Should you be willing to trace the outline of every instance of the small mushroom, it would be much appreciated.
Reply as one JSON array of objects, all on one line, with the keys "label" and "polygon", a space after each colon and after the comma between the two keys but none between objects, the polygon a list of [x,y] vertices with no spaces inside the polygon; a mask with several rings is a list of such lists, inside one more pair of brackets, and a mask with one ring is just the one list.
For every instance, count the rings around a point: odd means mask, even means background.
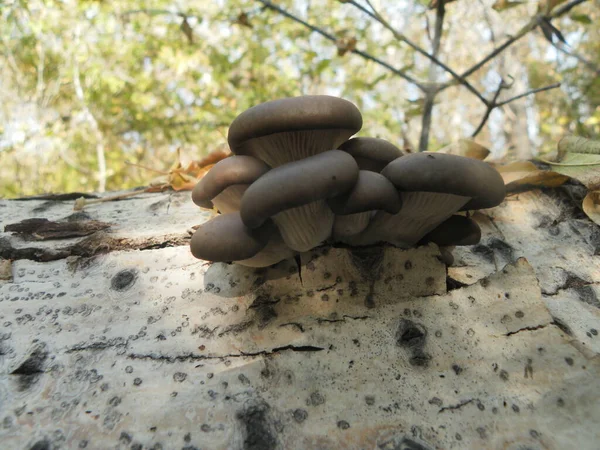
[{"label": "small mushroom", "polygon": [[497,205],[503,200],[505,192],[504,184],[499,174],[488,164],[474,159],[444,154],[421,153],[406,155],[393,161],[380,172],[393,183],[400,192],[404,206],[398,214],[392,215],[379,211],[364,232],[360,236],[358,240],[359,245],[365,245],[381,241],[385,241],[400,247],[412,247],[424,236],[460,209],[469,209],[473,207],[489,207]]},{"label": "small mushroom", "polygon": [[449,193],[472,198],[461,209],[466,210],[489,208],[499,205],[504,199],[506,192],[502,177],[495,169],[485,162],[470,158],[447,154],[439,154],[426,152],[407,155],[393,161],[385,167],[381,173],[388,178],[400,191]]},{"label": "small mushroom", "polygon": [[356,106],[350,102],[339,98],[328,96],[301,96],[270,101],[253,107],[240,114],[231,124],[228,135],[228,141],[233,153],[240,155],[251,155],[263,161],[273,168],[289,162],[299,160],[337,147],[362,128],[362,117]]},{"label": "small mushroom", "polygon": [[241,198],[248,186],[271,169],[264,162],[249,156],[232,156],[218,162],[210,170],[196,185],[192,192],[192,199],[198,206],[209,209],[215,207],[223,214],[239,211]]},{"label": "small mushroom", "polygon": [[398,213],[402,205],[400,197],[393,184],[381,174],[365,170],[360,170],[357,181],[351,191],[336,197],[330,198],[327,202],[332,211],[336,214],[333,230],[333,239],[342,241],[346,238],[359,234],[367,227],[371,218],[375,211],[382,210],[392,214]]},{"label": "small mushroom", "polygon": [[474,245],[480,242],[481,236],[481,230],[475,221],[467,217],[459,215],[454,215],[449,218],[423,237],[420,243],[425,244],[432,242],[441,247],[448,246],[455,246]]},{"label": "small mushroom", "polygon": [[275,226],[269,221],[254,229],[250,229],[243,224],[239,212],[218,215],[201,225],[192,236],[190,247],[192,253],[196,258],[216,262],[229,262],[248,259],[253,257],[266,247],[271,237],[276,231]]},{"label": "small mushroom", "polygon": [[380,172],[388,164],[395,159],[402,156],[403,152],[393,144],[383,139],[368,137],[356,137],[345,142],[338,148],[347,152],[353,156],[361,170],[367,170],[375,172]]},{"label": "small mushroom", "polygon": [[356,162],[349,154],[338,150],[332,150],[301,160],[285,164],[269,171],[255,182],[247,189],[242,198],[240,211],[243,222],[250,228],[260,227],[265,221],[272,217],[278,228],[286,244],[292,249],[299,252],[308,251],[330,237],[335,215],[324,200],[348,192],[357,181],[359,171]]}]

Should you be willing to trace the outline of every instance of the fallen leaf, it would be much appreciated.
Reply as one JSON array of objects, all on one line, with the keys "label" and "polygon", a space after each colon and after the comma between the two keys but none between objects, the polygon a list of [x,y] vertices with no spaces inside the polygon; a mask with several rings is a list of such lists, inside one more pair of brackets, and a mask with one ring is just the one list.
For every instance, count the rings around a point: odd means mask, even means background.
[{"label": "fallen leaf", "polygon": [[487,148],[479,144],[472,140],[468,139],[459,139],[458,141],[451,144],[439,150],[438,153],[442,153],[455,155],[467,157],[480,160],[484,160],[488,156],[490,152]]},{"label": "fallen leaf", "polygon": [[567,181],[569,177],[552,171],[542,170],[538,168],[530,161],[517,161],[506,165],[495,167],[501,175],[506,185],[507,193],[520,192],[531,188],[542,187],[556,187],[561,185]]},{"label": "fallen leaf", "polygon": [[564,136],[558,143],[559,158],[563,158],[566,153],[574,153],[593,154],[600,155],[600,141],[593,140],[577,136]]},{"label": "fallen leaf", "polygon": [[566,153],[564,157],[559,162],[555,162],[542,160],[544,162],[552,166],[553,171],[575,179],[585,185],[588,189],[592,190],[600,188],[600,155],[579,153]]},{"label": "fallen leaf", "polygon": [[587,216],[594,222],[600,226],[600,190],[590,191],[586,196],[583,201],[583,209]]},{"label": "fallen leaf", "polygon": [[228,148],[219,147],[200,160],[196,160],[190,161],[187,165],[183,165],[180,149],[177,150],[177,158],[175,162],[167,172],[165,172],[147,167],[137,166],[147,170],[160,173],[161,176],[151,181],[145,192],[159,192],[171,188],[176,191],[187,190],[192,190],[200,178],[204,176],[212,166],[221,160],[229,157],[231,153]]}]

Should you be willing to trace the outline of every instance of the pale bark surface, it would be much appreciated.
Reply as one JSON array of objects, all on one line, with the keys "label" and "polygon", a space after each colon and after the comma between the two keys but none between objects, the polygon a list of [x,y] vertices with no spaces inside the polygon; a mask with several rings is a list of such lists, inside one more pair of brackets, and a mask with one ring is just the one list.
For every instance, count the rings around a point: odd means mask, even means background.
[{"label": "pale bark surface", "polygon": [[[303,255],[300,275],[294,261],[264,270],[194,260],[186,246],[192,227],[209,218],[189,201],[189,193],[144,194],[128,200],[91,205],[70,220],[96,220],[112,226],[87,236],[40,241],[31,236],[0,232],[0,420],[1,448],[244,449],[308,448],[389,449],[530,449],[596,448],[600,438],[600,231],[580,213],[562,190],[522,194],[508,199],[500,207],[474,215],[484,232],[480,245],[455,249],[455,264],[447,272],[434,245],[406,251],[386,247],[368,249],[324,248]],[[36,217],[59,221],[72,215],[73,200],[0,201],[0,221],[3,226]]]}]

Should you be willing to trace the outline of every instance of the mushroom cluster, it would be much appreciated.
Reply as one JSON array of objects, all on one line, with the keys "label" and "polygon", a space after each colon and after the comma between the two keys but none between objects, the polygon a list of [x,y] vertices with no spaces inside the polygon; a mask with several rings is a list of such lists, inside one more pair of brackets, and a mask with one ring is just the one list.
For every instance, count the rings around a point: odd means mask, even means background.
[{"label": "mushroom cluster", "polygon": [[266,267],[327,242],[337,242],[358,246],[386,243],[405,248],[430,242],[443,246],[470,245],[479,242],[481,232],[474,221],[456,212],[496,206],[504,200],[505,190],[502,178],[490,165],[478,160],[452,155],[432,153],[404,154],[394,145],[382,139],[363,137],[350,138],[362,128],[362,117],[356,106],[346,100],[329,96],[304,96],[271,101],[252,107],[238,116],[229,127],[228,141],[233,155],[217,163],[195,186],[191,199],[200,207],[218,210],[219,214],[199,227],[192,237],[191,250],[196,258],[217,262],[231,262],[254,267]]}]

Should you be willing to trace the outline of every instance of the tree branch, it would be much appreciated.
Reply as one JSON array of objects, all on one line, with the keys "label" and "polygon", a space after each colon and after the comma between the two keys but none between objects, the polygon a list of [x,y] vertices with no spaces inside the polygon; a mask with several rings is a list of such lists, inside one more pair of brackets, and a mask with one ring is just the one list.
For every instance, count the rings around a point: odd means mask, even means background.
[{"label": "tree branch", "polygon": [[[427,151],[429,142],[429,136],[431,125],[434,102],[435,98],[439,91],[436,87],[435,89],[430,89],[426,92],[422,120],[422,125],[419,143],[419,152]],[[434,29],[434,36],[432,46],[432,54],[435,58],[439,53],[443,28],[443,24],[445,13],[445,1],[441,0],[437,2],[436,15],[436,19]],[[429,69],[428,80],[431,86],[435,82],[436,74],[436,64],[432,61]],[[487,106],[487,101],[484,100]]]},{"label": "tree branch", "polygon": [[510,86],[505,83],[503,79],[501,79],[497,89],[491,102],[489,106],[487,107],[483,117],[475,131],[473,132],[472,137],[476,137],[483,128],[489,117],[492,111],[496,106],[496,102],[500,94],[503,89],[506,89]]},{"label": "tree branch", "polygon": [[600,66],[589,60],[585,58],[576,52],[567,48],[564,43],[560,42],[556,43],[552,41],[551,45],[559,51],[564,53],[569,56],[573,57],[586,66],[597,75],[600,76]]},{"label": "tree branch", "polygon": [[[517,41],[539,26],[539,16],[535,16],[515,35],[510,37],[503,43],[480,61],[460,75],[463,78],[467,77],[478,70]],[[562,16],[571,10],[571,9],[588,0],[573,0],[557,9],[547,17],[549,20]],[[441,89],[445,89],[453,84],[446,84]]]},{"label": "tree branch", "polygon": [[487,108],[481,121],[476,130],[472,133],[471,137],[476,137],[483,128],[493,110],[506,105],[514,101],[527,96],[560,87],[561,83],[555,83],[551,85],[540,88],[530,90],[523,93],[500,102],[496,102],[502,90],[511,87],[502,80],[499,85],[490,104]]},{"label": "tree branch", "polygon": [[561,86],[560,82],[559,82],[543,87],[530,90],[518,95],[501,102],[495,104],[495,107],[500,107],[519,99],[530,95],[549,90],[557,88]]},{"label": "tree branch", "polygon": [[[339,39],[324,30],[309,23],[267,0],[256,0],[264,5],[268,9],[275,11],[292,20],[319,34],[332,42],[337,43]],[[355,49],[349,50],[349,51],[375,63],[387,69],[393,73],[418,87],[419,89],[424,90],[422,83],[409,75],[404,71],[396,68],[385,62],[365,52]]]},{"label": "tree branch", "polygon": [[465,77],[460,75],[444,63],[437,58],[437,53],[431,54],[427,52],[409,39],[403,34],[391,26],[391,25],[373,6],[370,1],[366,0],[372,10],[371,11],[359,4],[354,0],[345,2],[354,6],[378,22],[392,33],[395,38],[400,41],[405,43],[413,49],[450,74],[458,83],[463,85],[477,97],[481,101],[487,106],[488,102],[479,91],[468,82]]}]

